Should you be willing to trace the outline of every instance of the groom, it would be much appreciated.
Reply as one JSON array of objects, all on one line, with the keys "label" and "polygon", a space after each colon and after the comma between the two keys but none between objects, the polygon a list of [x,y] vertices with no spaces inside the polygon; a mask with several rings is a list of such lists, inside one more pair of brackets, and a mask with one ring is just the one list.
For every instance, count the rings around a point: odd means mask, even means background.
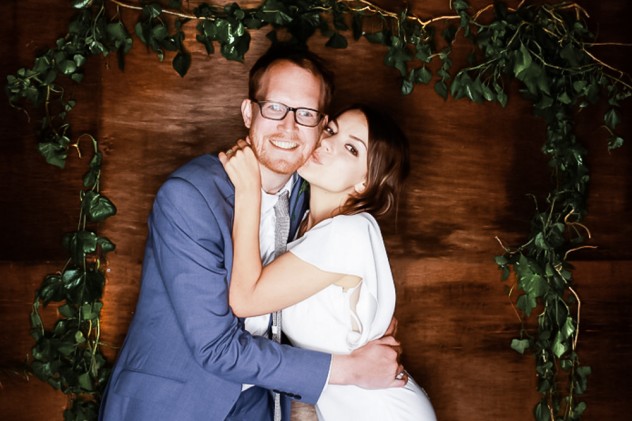
[{"label": "groom", "polygon": [[[314,404],[327,384],[353,384],[367,388],[403,386],[406,380],[395,379],[402,367],[397,363],[399,344],[391,335],[372,342],[348,355],[331,355],[278,344],[262,336],[253,335],[249,331],[265,333],[269,320],[241,320],[232,314],[228,301],[228,289],[233,254],[231,237],[234,197],[234,189],[216,156],[205,155],[195,159],[175,172],[158,191],[150,218],[140,293],[134,317],[103,396],[99,419],[110,421],[177,420],[271,420],[272,406],[271,389],[283,396]],[[333,87],[332,78],[318,57],[306,51],[284,46],[273,48],[257,61],[250,72],[249,97],[242,102],[241,111],[253,147],[261,164],[262,186],[270,206],[262,206],[261,252],[264,259],[274,251],[274,204],[279,190],[291,191],[290,209],[294,211],[290,236],[295,232],[304,202],[294,171],[312,154],[326,122],[324,112],[330,104]],[[259,104],[270,100],[288,108],[281,120],[264,117]],[[318,122],[297,118],[303,107],[321,112]],[[289,399],[285,400],[283,418],[289,420]]]}]

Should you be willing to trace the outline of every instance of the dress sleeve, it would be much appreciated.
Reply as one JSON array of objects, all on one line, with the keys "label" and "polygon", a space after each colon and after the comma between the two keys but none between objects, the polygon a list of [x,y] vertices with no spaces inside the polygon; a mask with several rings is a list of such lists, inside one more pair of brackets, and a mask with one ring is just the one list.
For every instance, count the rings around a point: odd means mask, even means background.
[{"label": "dress sleeve", "polygon": [[352,349],[362,346],[369,341],[383,336],[392,318],[395,304],[395,289],[390,265],[379,226],[373,217],[365,213],[354,215],[341,215],[322,222],[311,229],[302,237],[288,246],[290,252],[302,260],[324,271],[357,276],[362,279],[360,294],[356,308],[356,314],[361,325],[359,335],[349,335],[348,342]]},{"label": "dress sleeve", "polygon": [[358,276],[364,279],[364,271],[362,262],[373,253],[371,249],[371,232],[373,228],[368,219],[360,215],[342,215],[323,221],[308,231],[305,235],[288,246],[289,251],[304,261],[324,271]]}]

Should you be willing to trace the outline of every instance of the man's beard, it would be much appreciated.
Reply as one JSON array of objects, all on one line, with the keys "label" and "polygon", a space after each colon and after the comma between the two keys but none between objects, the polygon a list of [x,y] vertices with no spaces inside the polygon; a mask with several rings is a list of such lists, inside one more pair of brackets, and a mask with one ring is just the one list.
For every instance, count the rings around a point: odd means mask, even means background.
[{"label": "man's beard", "polygon": [[[292,174],[303,165],[303,157],[295,152],[288,152],[288,154],[292,154],[292,160],[268,156],[273,154],[268,154],[270,148],[276,148],[272,145],[268,145],[269,149],[264,149],[260,151],[253,147],[254,152],[258,159],[259,163],[274,173],[288,175]],[[270,138],[275,139],[275,138],[287,141],[283,136],[277,136],[273,135],[267,137],[263,140],[264,144],[268,144],[270,142]],[[292,137],[289,141],[294,141],[300,144],[296,137]]]}]

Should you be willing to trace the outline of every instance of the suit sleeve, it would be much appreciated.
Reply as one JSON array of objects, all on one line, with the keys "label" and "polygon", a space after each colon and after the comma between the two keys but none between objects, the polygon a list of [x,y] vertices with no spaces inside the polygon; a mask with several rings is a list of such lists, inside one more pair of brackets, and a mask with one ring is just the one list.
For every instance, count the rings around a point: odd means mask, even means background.
[{"label": "suit sleeve", "polygon": [[279,390],[304,401],[315,402],[323,389],[328,375],[331,359],[330,355],[295,348],[277,344],[267,339],[253,336],[243,329],[239,321],[232,313],[228,304],[228,269],[233,262],[227,260],[225,250],[231,246],[231,227],[232,209],[219,194],[214,197],[203,194],[189,181],[179,178],[170,178],[158,192],[150,220],[150,237],[159,272],[182,332],[197,363],[209,372],[236,383],[248,383],[271,389]]}]

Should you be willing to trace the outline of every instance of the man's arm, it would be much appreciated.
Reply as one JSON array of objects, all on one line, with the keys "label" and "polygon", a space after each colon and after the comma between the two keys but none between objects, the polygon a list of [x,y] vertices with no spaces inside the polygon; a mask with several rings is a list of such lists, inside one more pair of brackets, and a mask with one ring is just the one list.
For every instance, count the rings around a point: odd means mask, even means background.
[{"label": "man's arm", "polygon": [[[231,267],[230,253],[224,251],[230,248],[231,212],[229,204],[219,203],[224,200],[222,194],[210,190],[202,192],[190,182],[181,178],[170,178],[158,193],[150,221],[150,233],[152,248],[159,272],[183,335],[197,363],[211,373],[236,383],[249,383],[302,396],[306,402],[314,402],[320,394],[327,378],[331,359],[330,355],[303,350],[277,344],[264,338],[254,337],[245,331],[228,306],[228,284],[226,267]],[[208,179],[209,185],[217,181]]]},{"label": "man's arm", "polygon": [[348,355],[333,355],[331,373],[328,383],[333,384],[354,384],[367,389],[373,389],[393,387],[404,387],[408,380],[408,376],[399,362],[401,351],[400,343],[394,338],[397,328],[397,320],[393,318],[385,334],[382,338],[372,341]]}]

